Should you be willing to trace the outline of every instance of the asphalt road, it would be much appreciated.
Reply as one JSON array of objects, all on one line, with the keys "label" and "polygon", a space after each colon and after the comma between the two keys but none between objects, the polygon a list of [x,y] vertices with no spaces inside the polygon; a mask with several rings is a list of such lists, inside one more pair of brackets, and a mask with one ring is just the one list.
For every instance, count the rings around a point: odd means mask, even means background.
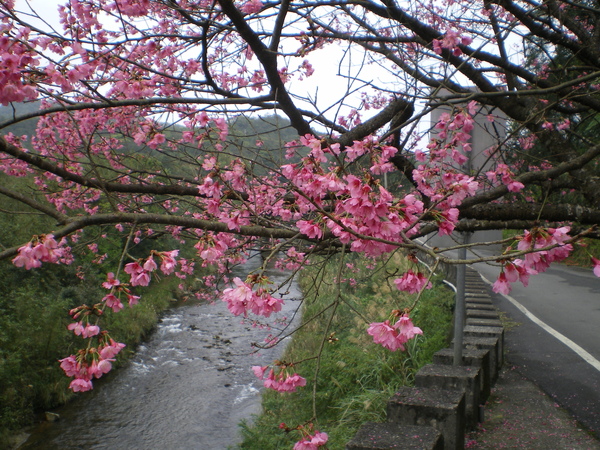
[{"label": "asphalt road", "polygon": [[[600,438],[600,278],[594,276],[591,270],[554,265],[547,272],[531,277],[529,287],[525,288],[519,283],[514,284],[509,297],[493,293],[493,300],[497,307],[506,314],[507,324],[505,343],[508,363],[519,367],[520,371],[535,383],[561,406],[565,408],[586,428]],[[493,283],[499,274],[499,268],[480,263],[473,266],[483,276]]]}]

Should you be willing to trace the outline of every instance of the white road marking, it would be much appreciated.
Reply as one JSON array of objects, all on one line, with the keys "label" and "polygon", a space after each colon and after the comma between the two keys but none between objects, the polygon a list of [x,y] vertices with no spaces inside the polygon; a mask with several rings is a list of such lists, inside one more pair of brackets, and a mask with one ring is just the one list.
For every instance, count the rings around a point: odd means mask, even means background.
[{"label": "white road marking", "polygon": [[[524,314],[528,318],[533,322],[560,341],[581,357],[586,362],[600,372],[600,361],[576,343],[553,328],[541,320],[515,299],[508,295],[500,294],[510,302]],[[490,281],[480,274],[483,280],[490,285],[493,285]]]}]

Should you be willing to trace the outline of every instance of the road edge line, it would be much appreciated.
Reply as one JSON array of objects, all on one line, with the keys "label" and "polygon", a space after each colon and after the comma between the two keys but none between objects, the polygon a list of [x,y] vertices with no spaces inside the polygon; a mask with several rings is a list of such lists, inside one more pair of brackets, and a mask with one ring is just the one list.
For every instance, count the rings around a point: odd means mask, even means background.
[{"label": "road edge line", "polygon": [[[600,372],[600,361],[580,346],[573,341],[544,322],[532,313],[524,306],[515,299],[509,295],[500,294],[518,309],[529,319],[547,332],[572,350],[586,362]],[[480,274],[481,278],[490,285],[493,284],[486,278]]]}]

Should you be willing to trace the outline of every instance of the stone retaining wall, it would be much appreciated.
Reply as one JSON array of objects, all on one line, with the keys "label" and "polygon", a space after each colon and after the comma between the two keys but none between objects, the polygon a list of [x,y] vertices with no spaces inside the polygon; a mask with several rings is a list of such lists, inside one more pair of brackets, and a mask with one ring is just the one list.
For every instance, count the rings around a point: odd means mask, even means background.
[{"label": "stone retaining wall", "polygon": [[497,310],[493,307],[487,286],[476,271],[467,267],[466,276],[466,319],[463,342],[463,366],[453,366],[453,348],[442,349],[434,355],[433,364],[426,365],[416,374],[414,387],[402,387],[388,402],[386,423],[366,423],[346,446],[346,450],[386,450],[390,449],[417,450],[464,450],[464,437],[466,432],[475,428],[478,422],[483,421],[483,406],[489,397],[492,385],[496,380],[503,362],[504,342],[504,332]]}]

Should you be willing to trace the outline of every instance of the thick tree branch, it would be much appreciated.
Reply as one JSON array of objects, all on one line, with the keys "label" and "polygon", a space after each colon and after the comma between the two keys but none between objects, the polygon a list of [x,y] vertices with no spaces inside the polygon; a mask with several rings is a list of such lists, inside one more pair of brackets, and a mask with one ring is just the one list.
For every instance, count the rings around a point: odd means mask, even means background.
[{"label": "thick tree branch", "polygon": [[5,153],[40,169],[54,174],[59,176],[66,181],[70,181],[82,186],[102,190],[108,192],[114,192],[140,194],[175,195],[201,197],[197,187],[175,184],[170,185],[148,184],[124,184],[89,178],[70,172],[43,158],[22,150],[6,141],[3,137],[0,137],[0,153]]},{"label": "thick tree branch", "polygon": [[475,219],[481,221],[504,221],[517,220],[522,222],[527,221],[531,226],[535,226],[537,222],[559,222],[572,221],[584,225],[595,225],[600,224],[600,210],[576,205],[565,204],[563,205],[554,205],[522,204],[514,203],[498,204],[490,203],[469,207],[471,208],[461,209],[461,217],[468,219]]},{"label": "thick tree branch", "polygon": [[24,195],[20,193],[10,190],[0,185],[0,193],[6,196],[14,199],[44,214],[57,220],[58,224],[65,224],[69,217],[65,215],[48,206],[42,204],[38,202],[29,196]]},{"label": "thick tree branch", "polygon": [[[527,172],[516,177],[515,180],[521,182],[526,186],[530,184],[551,180],[569,172],[579,170],[594,159],[600,156],[600,144],[589,149],[582,155],[578,157],[550,169],[532,172]],[[501,185],[466,199],[462,203],[459,208],[461,212],[473,206],[494,201],[509,193],[507,185]]]},{"label": "thick tree branch", "polygon": [[[76,217],[68,219],[65,226],[50,233],[57,239],[67,236],[74,232],[88,227],[112,224],[129,223],[138,225],[147,224],[156,224],[203,230],[218,233],[230,233],[243,236],[282,239],[298,238],[298,231],[290,228],[275,228],[259,226],[241,226],[237,229],[232,229],[226,224],[222,222],[198,219],[188,216],[182,216],[146,213],[119,213],[115,214],[98,214],[90,216]],[[0,260],[16,255],[19,247],[14,247],[0,252]],[[329,233],[320,242],[331,238],[333,234]],[[300,235],[300,239],[311,241],[308,237]]]},{"label": "thick tree branch", "polygon": [[310,134],[315,135],[310,126],[294,103],[283,82],[278,71],[277,53],[267,47],[250,27],[243,16],[231,0],[217,0],[224,14],[228,16],[244,40],[252,49],[263,66],[273,94],[280,107],[290,120],[292,126],[297,130],[300,135]]}]

